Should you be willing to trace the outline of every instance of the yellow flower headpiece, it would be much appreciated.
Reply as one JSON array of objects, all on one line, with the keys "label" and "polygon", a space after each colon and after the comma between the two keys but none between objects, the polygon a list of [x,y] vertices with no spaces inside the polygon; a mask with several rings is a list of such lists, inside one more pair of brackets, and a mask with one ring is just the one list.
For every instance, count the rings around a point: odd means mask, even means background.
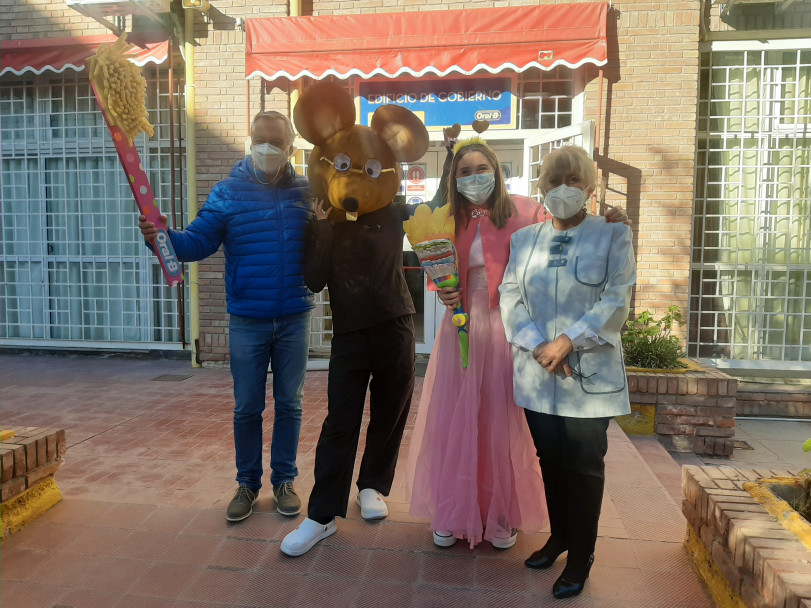
[{"label": "yellow flower headpiece", "polygon": [[479,144],[488,148],[489,148],[487,141],[482,138],[478,135],[471,136],[472,137],[458,141],[454,147],[453,150],[454,155],[459,152],[462,148],[474,144]]}]

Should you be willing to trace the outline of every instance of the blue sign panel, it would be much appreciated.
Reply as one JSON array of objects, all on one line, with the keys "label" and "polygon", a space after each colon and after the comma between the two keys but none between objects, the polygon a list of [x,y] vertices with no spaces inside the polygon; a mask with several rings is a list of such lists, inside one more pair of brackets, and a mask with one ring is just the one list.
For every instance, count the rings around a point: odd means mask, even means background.
[{"label": "blue sign panel", "polygon": [[474,120],[486,120],[492,125],[511,126],[513,99],[510,78],[471,79],[411,81],[390,80],[373,82],[362,81],[359,86],[361,124],[368,125],[371,116],[378,107],[388,104],[400,105],[418,114],[428,128],[439,128],[457,123],[470,126]]}]

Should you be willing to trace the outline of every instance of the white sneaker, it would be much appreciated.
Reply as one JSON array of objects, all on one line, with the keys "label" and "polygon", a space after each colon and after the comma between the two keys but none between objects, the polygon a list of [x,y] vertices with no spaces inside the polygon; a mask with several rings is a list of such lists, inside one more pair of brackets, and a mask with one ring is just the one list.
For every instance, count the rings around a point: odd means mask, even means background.
[{"label": "white sneaker", "polygon": [[326,524],[320,524],[312,519],[306,518],[294,531],[285,536],[281,544],[280,548],[283,553],[290,556],[298,556],[302,555],[311,549],[315,544],[333,534],[338,530],[334,519]]},{"label": "white sneaker", "polygon": [[492,547],[499,549],[508,549],[515,545],[517,538],[517,530],[513,528],[511,537],[505,538],[496,537],[491,541]]},{"label": "white sneaker", "polygon": [[362,490],[358,493],[357,502],[361,509],[361,515],[364,520],[378,520],[388,517],[388,509],[382,495],[374,489],[367,488]]},{"label": "white sneaker", "polygon": [[440,547],[448,547],[452,546],[456,543],[457,539],[450,530],[438,530],[433,532],[433,536],[434,544]]}]

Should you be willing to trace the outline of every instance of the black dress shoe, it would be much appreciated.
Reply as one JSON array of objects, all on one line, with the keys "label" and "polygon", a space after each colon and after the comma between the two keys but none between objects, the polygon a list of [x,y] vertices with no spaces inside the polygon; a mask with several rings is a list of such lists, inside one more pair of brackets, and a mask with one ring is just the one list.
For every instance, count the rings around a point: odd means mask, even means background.
[{"label": "black dress shoe", "polygon": [[565,571],[554,583],[552,592],[555,599],[563,599],[576,596],[580,594],[584,588],[585,582],[588,577],[594,558],[593,554],[589,556],[585,569],[585,575],[580,581],[576,581],[567,579]]},{"label": "black dress shoe", "polygon": [[553,565],[560,555],[566,551],[566,548],[556,552],[552,551],[545,551],[546,547],[536,551],[524,562],[526,567],[534,569],[547,569]]},{"label": "black dress shoe", "polygon": [[552,592],[554,597],[557,599],[562,599],[576,596],[580,594],[584,587],[585,581],[579,582],[574,582],[568,581],[561,575],[554,584]]}]

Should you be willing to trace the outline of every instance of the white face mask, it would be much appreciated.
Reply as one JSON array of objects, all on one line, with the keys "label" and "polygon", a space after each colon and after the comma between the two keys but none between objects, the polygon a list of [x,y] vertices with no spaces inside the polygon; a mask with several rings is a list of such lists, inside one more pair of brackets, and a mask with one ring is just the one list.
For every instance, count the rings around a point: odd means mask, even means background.
[{"label": "white face mask", "polygon": [[281,169],[287,162],[288,156],[285,151],[268,143],[253,145],[251,149],[251,158],[255,168],[261,171],[270,177],[275,178]]},{"label": "white face mask", "polygon": [[494,191],[495,187],[495,179],[493,173],[483,173],[462,177],[456,179],[457,191],[470,201],[474,205],[479,206],[485,203]]},{"label": "white face mask", "polygon": [[546,208],[551,215],[560,219],[568,219],[574,216],[584,207],[586,199],[585,191],[578,188],[563,184],[548,191],[544,196],[543,202]]}]

